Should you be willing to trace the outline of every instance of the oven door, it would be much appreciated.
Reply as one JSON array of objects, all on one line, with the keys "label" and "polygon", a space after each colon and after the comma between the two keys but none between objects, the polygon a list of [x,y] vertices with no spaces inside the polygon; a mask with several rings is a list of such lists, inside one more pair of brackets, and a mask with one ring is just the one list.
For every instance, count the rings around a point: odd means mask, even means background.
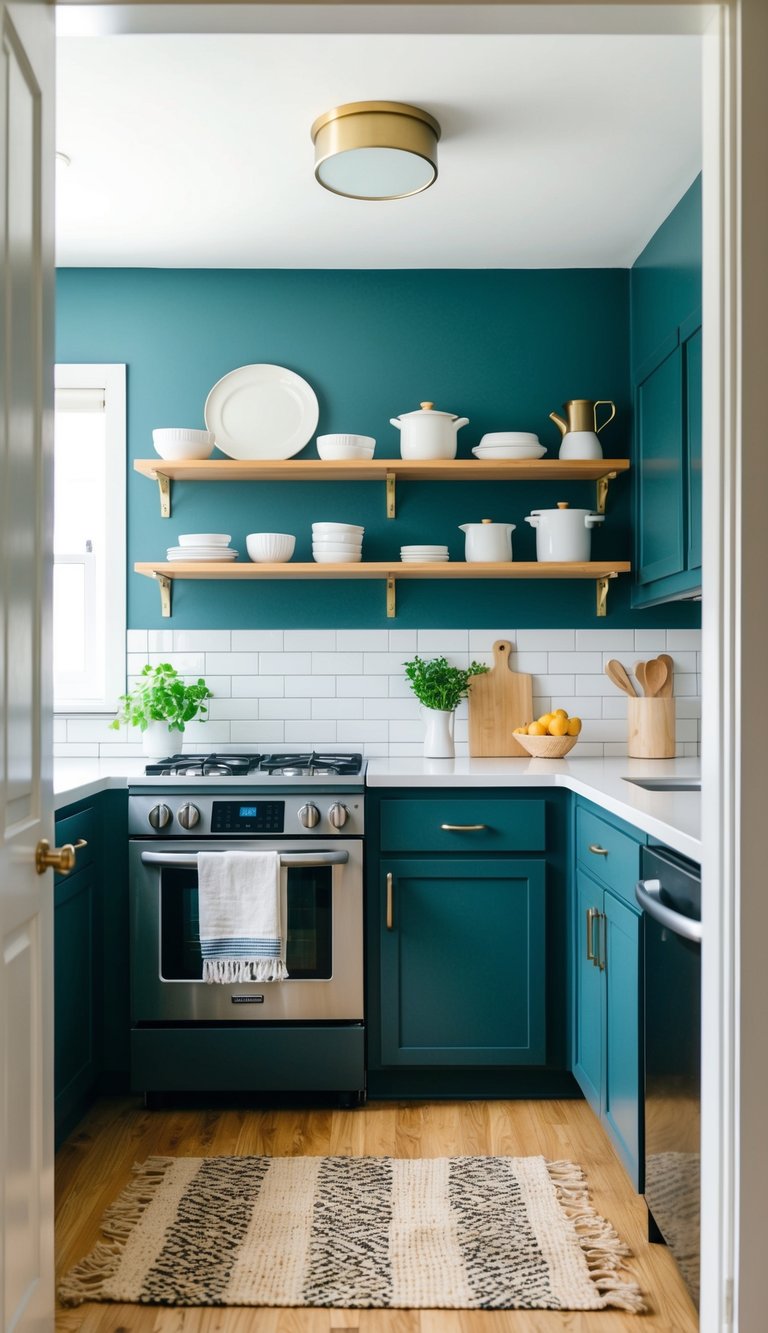
[{"label": "oven door", "polygon": [[137,841],[130,842],[130,916],[131,1006],[133,1024],[180,1022],[363,1021],[363,891],[362,840],[349,839],[334,844],[305,839],[297,850],[267,839],[250,844],[254,849],[279,851],[281,858],[281,920],[286,939],[288,980],[274,983],[204,984],[199,936],[196,855],[198,851],[246,850],[249,844],[242,841],[199,842]]}]

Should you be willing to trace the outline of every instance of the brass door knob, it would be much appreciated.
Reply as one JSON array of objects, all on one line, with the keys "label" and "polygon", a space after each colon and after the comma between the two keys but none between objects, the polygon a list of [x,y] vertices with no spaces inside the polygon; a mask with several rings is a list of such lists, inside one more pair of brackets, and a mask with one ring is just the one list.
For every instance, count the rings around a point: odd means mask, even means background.
[{"label": "brass door knob", "polygon": [[48,868],[53,868],[58,874],[65,875],[70,873],[75,867],[77,852],[80,848],[87,846],[87,841],[81,838],[74,844],[66,844],[59,848],[51,849],[50,844],[46,839],[41,839],[37,846],[35,853],[35,865],[38,874],[43,875]]}]

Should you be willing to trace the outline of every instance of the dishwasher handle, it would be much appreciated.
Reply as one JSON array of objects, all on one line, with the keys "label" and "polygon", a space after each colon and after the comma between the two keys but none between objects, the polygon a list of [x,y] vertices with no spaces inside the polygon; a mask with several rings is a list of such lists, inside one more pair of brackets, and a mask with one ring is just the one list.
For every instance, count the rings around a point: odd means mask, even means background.
[{"label": "dishwasher handle", "polygon": [[694,943],[702,943],[702,923],[686,916],[665,905],[660,899],[661,883],[659,879],[639,880],[635,887],[635,898],[642,909],[653,919],[676,934]]},{"label": "dishwasher handle", "polygon": [[[290,852],[280,853],[279,860],[281,867],[307,867],[311,868],[347,864],[349,860],[349,852],[345,850],[325,852]],[[141,857],[143,865],[170,866],[182,869],[197,869],[197,854],[171,853],[161,853],[142,850]]]}]

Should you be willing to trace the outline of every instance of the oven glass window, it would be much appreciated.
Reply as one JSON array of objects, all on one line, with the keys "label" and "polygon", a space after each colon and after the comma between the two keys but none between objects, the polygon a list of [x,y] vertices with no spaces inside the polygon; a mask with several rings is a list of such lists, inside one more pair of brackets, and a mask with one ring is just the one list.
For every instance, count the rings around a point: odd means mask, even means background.
[{"label": "oven glass window", "polygon": [[[287,922],[283,921],[283,930],[287,932],[286,961],[289,979],[323,980],[332,977],[332,867],[301,867],[287,869]],[[199,939],[198,889],[196,870],[163,868],[160,888],[161,972],[163,979],[171,981],[198,980],[202,978],[202,958]]]}]

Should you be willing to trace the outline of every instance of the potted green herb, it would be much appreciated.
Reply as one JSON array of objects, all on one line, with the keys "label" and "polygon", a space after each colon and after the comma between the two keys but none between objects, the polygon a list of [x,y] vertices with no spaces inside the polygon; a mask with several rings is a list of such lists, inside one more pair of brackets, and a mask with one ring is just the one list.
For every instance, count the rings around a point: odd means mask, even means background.
[{"label": "potted green herb", "polygon": [[489,668],[473,660],[467,670],[450,665],[445,657],[425,660],[417,656],[412,660],[404,663],[405,672],[414,693],[422,706],[426,729],[424,751],[426,757],[449,758],[454,757],[453,721],[458,703],[467,695],[470,681],[473,676],[486,672]]},{"label": "potted green herb", "polygon": [[187,722],[207,714],[206,700],[212,697],[212,692],[201,677],[195,684],[186,684],[170,663],[164,663],[157,666],[145,665],[138,679],[129,693],[120,696],[121,711],[110,725],[114,730],[126,723],[141,729],[145,755],[161,757],[167,753],[169,745],[169,733],[175,731],[183,733]]}]

